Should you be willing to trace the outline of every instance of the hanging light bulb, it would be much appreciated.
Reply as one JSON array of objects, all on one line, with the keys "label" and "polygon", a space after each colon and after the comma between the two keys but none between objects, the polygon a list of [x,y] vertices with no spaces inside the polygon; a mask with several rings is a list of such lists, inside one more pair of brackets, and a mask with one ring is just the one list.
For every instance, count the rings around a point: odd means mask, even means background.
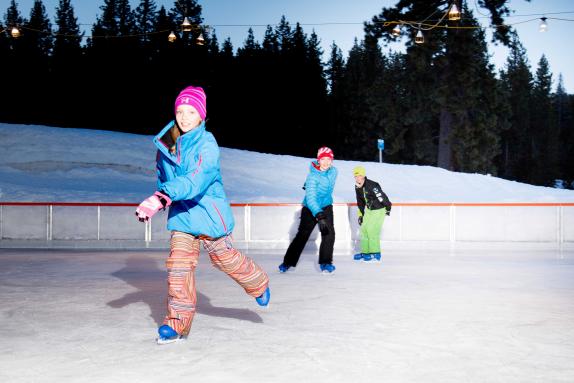
[{"label": "hanging light bulb", "polygon": [[177,38],[177,37],[173,31],[172,30],[168,37],[168,41],[171,43],[175,42]]},{"label": "hanging light bulb", "polygon": [[196,40],[196,44],[202,46],[205,44],[205,40],[202,33],[200,33]]},{"label": "hanging light bulb", "polygon": [[391,35],[395,37],[399,37],[401,33],[400,25],[398,24],[392,29],[391,34]]},{"label": "hanging light bulb", "polygon": [[187,17],[184,17],[183,23],[181,25],[183,32],[191,32],[192,30],[192,25]]},{"label": "hanging light bulb", "polygon": [[458,8],[456,4],[457,3],[453,3],[451,7],[448,12],[448,20],[451,21],[455,21],[460,20],[461,16],[461,13]]},{"label": "hanging light bulb", "polygon": [[11,36],[14,38],[19,38],[21,36],[21,32],[20,31],[17,27],[13,27],[11,30]]},{"label": "hanging light bulb", "polygon": [[419,29],[415,37],[415,43],[418,44],[423,44],[424,42],[424,36],[421,30]]},{"label": "hanging light bulb", "polygon": [[542,17],[541,20],[539,27],[539,32],[546,32],[548,29],[548,24],[546,22],[547,18],[546,17]]}]

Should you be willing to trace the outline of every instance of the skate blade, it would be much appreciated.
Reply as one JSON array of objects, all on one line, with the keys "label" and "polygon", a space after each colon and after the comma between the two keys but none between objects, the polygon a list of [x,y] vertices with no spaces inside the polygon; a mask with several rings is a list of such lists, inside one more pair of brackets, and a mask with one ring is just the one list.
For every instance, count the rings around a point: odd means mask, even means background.
[{"label": "skate blade", "polygon": [[186,338],[182,336],[178,336],[180,337],[169,338],[169,339],[156,338],[156,343],[159,345],[163,345],[167,344],[174,343],[186,340]]}]

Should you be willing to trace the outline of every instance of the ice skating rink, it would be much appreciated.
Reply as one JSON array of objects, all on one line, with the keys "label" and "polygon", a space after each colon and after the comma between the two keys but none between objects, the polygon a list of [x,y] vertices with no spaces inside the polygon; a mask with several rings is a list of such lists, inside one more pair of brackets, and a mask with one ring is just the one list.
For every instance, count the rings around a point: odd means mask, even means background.
[{"label": "ice skating rink", "polygon": [[271,278],[271,307],[263,310],[227,276],[213,268],[204,252],[197,271],[198,307],[190,336],[185,342],[160,346],[155,344],[156,329],[163,318],[166,289],[165,251],[110,251],[0,250],[0,382],[273,382],[505,382],[574,382],[574,250],[515,250],[507,248],[496,250],[387,250],[381,264],[356,263],[350,254],[335,254],[336,274],[320,275],[315,263],[317,258],[313,252],[305,252],[296,270],[282,275],[276,271],[283,254],[276,251],[251,251],[246,253],[266,269]]}]

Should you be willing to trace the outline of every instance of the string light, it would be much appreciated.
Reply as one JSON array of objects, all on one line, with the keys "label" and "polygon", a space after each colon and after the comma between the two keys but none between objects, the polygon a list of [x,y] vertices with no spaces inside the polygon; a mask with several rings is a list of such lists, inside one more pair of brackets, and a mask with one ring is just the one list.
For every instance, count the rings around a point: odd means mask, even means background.
[{"label": "string light", "polygon": [[182,31],[185,32],[191,32],[193,28],[193,27],[189,20],[186,15],[186,18],[185,16],[182,25],[181,23]]},{"label": "string light", "polygon": [[391,32],[392,36],[397,37],[399,37],[401,33],[401,28],[399,24],[397,24],[392,30]]},{"label": "string light", "polygon": [[196,44],[202,46],[205,44],[205,40],[202,33],[200,33],[196,40]]},{"label": "string light", "polygon": [[421,30],[419,29],[415,37],[415,43],[418,44],[423,44],[424,42],[424,36]]},{"label": "string light", "polygon": [[12,27],[11,32],[11,36],[16,39],[20,37],[21,35],[21,34],[20,30],[16,27]]},{"label": "string light", "polygon": [[543,17],[539,20],[541,20],[539,27],[539,32],[546,32],[548,29],[548,24],[546,22],[547,18],[545,17]]},{"label": "string light", "polygon": [[[424,22],[430,18],[428,18],[423,21],[384,21],[374,22],[374,24],[379,24],[385,27],[394,26],[391,31],[392,36],[398,37],[403,33],[402,28],[405,24],[414,28],[418,29],[417,36],[422,35],[422,31],[430,30],[435,28],[452,29],[486,29],[487,27],[476,25],[461,26],[459,25],[442,25],[439,23],[448,16],[448,20],[459,20],[461,13],[454,1],[452,5],[436,24],[429,24]],[[28,27],[14,27],[10,28],[4,28],[0,33],[10,31],[10,35],[14,38],[19,38],[22,32],[20,28],[56,37],[77,38],[108,38],[111,36],[99,35],[86,36],[83,34],[76,35],[56,33],[50,30],[46,31],[33,29]],[[552,19],[564,21],[574,21],[574,20],[543,16],[543,17],[531,19],[514,23],[490,25],[490,28],[496,28],[511,27],[515,25],[531,22],[540,19],[539,32],[546,32],[548,28],[547,20]],[[326,22],[324,23],[301,23],[302,26],[335,25],[355,25],[364,24],[361,22]],[[218,24],[211,27],[221,26],[224,27],[256,27],[275,26],[279,24]],[[186,16],[181,25],[183,32],[191,32],[200,28],[199,26],[194,26]],[[161,30],[163,31],[148,32],[145,34],[134,34],[118,36],[112,36],[116,38],[123,38],[138,37],[146,35],[161,34],[167,33],[170,30]],[[196,41],[197,45],[202,45],[205,41],[201,32]],[[173,42],[178,38],[172,31],[168,37],[168,41]],[[550,13],[546,12],[545,15],[554,14],[569,14],[574,13],[574,11],[566,11],[564,12],[554,12]],[[510,17],[537,16],[537,14],[508,15]],[[209,31],[210,25],[202,25],[201,27],[205,32]],[[459,18],[452,18],[458,12]],[[80,25],[93,25],[91,24],[77,24]]]},{"label": "string light", "polygon": [[461,13],[456,5],[456,4],[454,1],[448,12],[448,20],[451,21],[456,21],[461,19]]}]

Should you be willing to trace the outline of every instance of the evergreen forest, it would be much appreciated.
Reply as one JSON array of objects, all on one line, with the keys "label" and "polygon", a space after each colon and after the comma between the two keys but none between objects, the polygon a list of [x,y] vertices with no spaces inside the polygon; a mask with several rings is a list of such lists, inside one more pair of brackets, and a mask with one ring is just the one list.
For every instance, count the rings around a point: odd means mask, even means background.
[{"label": "evergreen forest", "polygon": [[[279,15],[276,24],[268,25],[260,42],[250,28],[241,46],[234,47],[229,38],[219,41],[215,28],[204,25],[200,0],[176,0],[169,9],[151,0],[140,0],[136,8],[127,0],[102,0],[96,23],[85,29],[78,21],[71,0],[60,0],[51,20],[42,1],[35,0],[31,10],[20,10],[16,0],[11,0],[0,21],[0,69],[3,74],[0,113],[1,122],[112,130],[152,136],[173,118],[173,102],[179,91],[189,85],[203,86],[207,94],[208,126],[221,146],[270,153],[314,157],[318,146],[332,146],[337,159],[378,162],[377,138],[385,139],[384,162],[435,166],[454,171],[487,174],[537,185],[574,188],[574,96],[566,92],[561,74],[555,75],[545,55],[533,64],[514,29],[502,26],[510,12],[508,0],[474,0],[497,27],[488,37],[484,28],[471,28],[480,24],[465,0],[457,2],[463,16],[458,20],[437,20],[436,27],[424,29],[424,43],[416,43],[416,28],[390,21],[407,20],[427,20],[424,26],[435,22],[453,1],[441,0],[398,0],[393,8],[385,8],[364,23],[364,36],[346,53],[333,42],[329,52],[322,52],[320,36]],[[497,71],[489,59],[488,40],[508,46],[510,52],[504,67]],[[401,40],[406,45],[403,53],[385,49],[389,43]],[[185,18],[191,25],[184,31],[181,23]],[[12,33],[17,26],[19,37]]]}]

